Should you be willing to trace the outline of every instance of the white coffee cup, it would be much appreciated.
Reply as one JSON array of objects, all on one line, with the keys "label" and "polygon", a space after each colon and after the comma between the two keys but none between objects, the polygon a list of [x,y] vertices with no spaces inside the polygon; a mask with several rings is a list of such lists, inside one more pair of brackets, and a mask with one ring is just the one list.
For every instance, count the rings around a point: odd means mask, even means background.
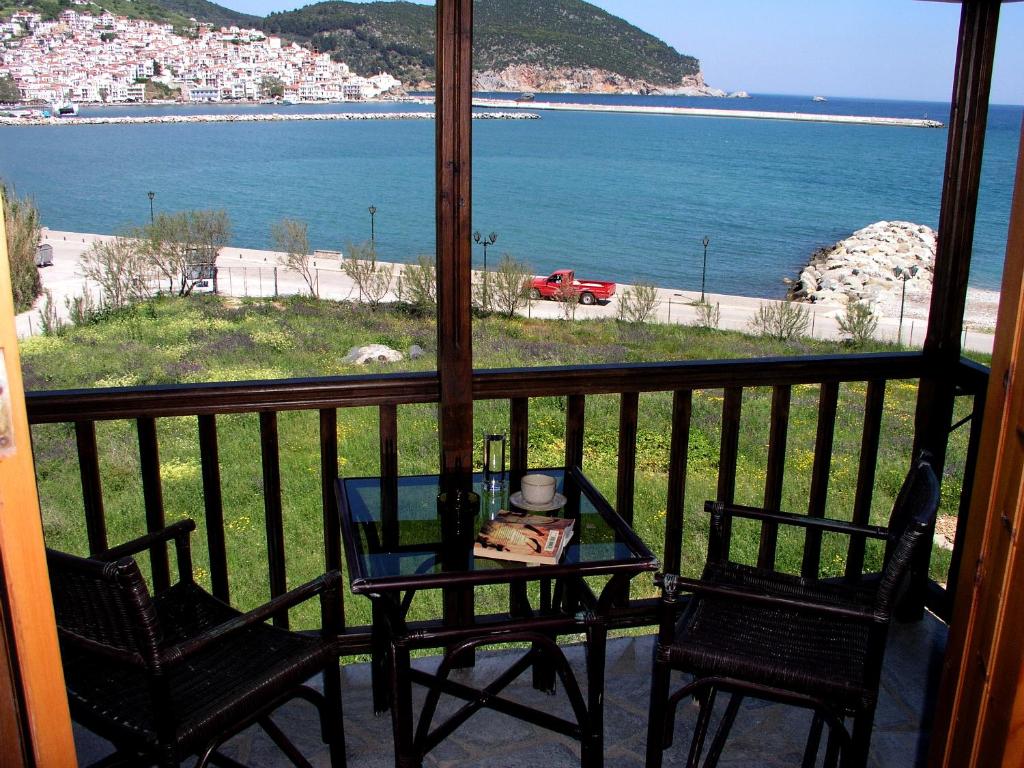
[{"label": "white coffee cup", "polygon": [[521,491],[523,499],[526,503],[539,506],[548,504],[554,499],[556,483],[555,478],[548,475],[534,473],[523,475],[521,482]]}]

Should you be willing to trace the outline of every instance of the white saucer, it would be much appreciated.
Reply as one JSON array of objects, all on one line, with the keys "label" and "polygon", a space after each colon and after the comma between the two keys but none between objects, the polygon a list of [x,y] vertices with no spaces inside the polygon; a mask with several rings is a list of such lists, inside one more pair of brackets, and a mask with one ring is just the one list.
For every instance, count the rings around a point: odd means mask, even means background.
[{"label": "white saucer", "polygon": [[509,499],[510,503],[518,507],[529,511],[542,512],[553,511],[564,507],[567,502],[566,496],[556,492],[551,501],[545,504],[532,504],[524,500],[522,492],[514,492]]}]

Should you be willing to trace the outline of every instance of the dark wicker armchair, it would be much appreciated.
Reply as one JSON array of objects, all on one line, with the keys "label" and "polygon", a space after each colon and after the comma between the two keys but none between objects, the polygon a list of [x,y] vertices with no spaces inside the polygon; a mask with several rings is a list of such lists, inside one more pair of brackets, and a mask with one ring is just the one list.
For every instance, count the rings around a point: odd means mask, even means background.
[{"label": "dark wicker armchair", "polygon": [[[337,642],[340,617],[339,574],[334,571],[295,589],[244,615],[198,587],[193,581],[189,537],[195,523],[188,519],[88,559],[49,550],[47,556],[72,718],[114,744],[118,752],[100,762],[178,766],[187,755],[198,755],[197,768],[204,767],[224,741],[257,722],[296,766],[310,765],[268,717],[273,710],[293,698],[301,697],[319,708],[322,740],[329,745],[332,767],[345,765]],[[155,546],[165,546],[174,539],[180,581],[152,597],[132,555]],[[319,594],[324,628],[319,635],[305,635],[269,626],[266,619]],[[323,672],[324,695],[303,685],[311,676]]]},{"label": "dark wicker armchair", "polygon": [[[707,502],[712,518],[708,561],[700,582],[666,574],[663,578],[659,636],[654,655],[647,749],[647,768],[661,768],[663,750],[671,745],[676,704],[690,694],[701,704],[686,765],[699,765],[717,690],[731,694],[704,765],[715,766],[745,695],[808,708],[814,712],[803,765],[814,765],[824,725],[830,726],[824,765],[833,767],[841,754],[843,768],[866,765],[887,633],[893,606],[915,551],[930,530],[939,504],[939,484],[926,457],[916,460],[896,500],[887,528],[854,525],[846,522]],[[730,519],[734,516],[886,541],[882,574],[841,582],[809,579],[731,562],[725,556]],[[669,697],[671,670],[692,674],[692,680]],[[680,616],[681,592],[693,592]],[[845,728],[845,718],[853,717],[852,733]]]}]

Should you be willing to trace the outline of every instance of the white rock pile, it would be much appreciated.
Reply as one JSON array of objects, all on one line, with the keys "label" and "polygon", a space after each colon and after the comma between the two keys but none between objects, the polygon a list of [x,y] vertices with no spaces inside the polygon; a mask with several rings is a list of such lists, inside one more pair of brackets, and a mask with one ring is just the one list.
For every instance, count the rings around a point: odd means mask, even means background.
[{"label": "white rock pile", "polygon": [[844,306],[850,302],[867,302],[873,305],[886,305],[894,301],[899,302],[905,278],[907,296],[928,294],[931,290],[937,234],[930,227],[903,221],[879,221],[857,231],[847,238],[814,253],[798,279],[791,284],[790,297],[795,300]]}]

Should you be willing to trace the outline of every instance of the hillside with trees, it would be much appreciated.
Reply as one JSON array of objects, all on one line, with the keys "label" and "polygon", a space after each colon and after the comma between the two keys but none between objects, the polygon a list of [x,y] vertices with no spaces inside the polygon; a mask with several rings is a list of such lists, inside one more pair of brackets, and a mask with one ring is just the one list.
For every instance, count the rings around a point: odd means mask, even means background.
[{"label": "hillside with trees", "polygon": [[[499,71],[515,66],[570,70],[577,69],[600,70],[659,86],[678,86],[701,71],[698,59],[680,53],[653,36],[583,0],[478,0],[475,6],[474,71]],[[434,8],[407,2],[322,2],[289,12],[273,13],[263,21],[263,30],[315,46],[346,62],[359,74],[369,75],[384,69],[408,84],[434,80]]]}]

